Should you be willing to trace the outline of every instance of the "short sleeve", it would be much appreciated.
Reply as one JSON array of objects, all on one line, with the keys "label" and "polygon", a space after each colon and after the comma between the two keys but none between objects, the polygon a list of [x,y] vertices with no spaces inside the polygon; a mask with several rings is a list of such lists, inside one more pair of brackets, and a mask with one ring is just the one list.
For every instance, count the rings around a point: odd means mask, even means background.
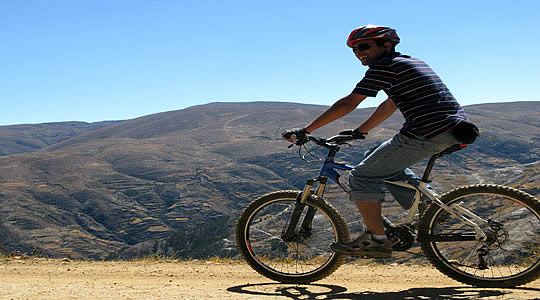
[{"label": "short sleeve", "polygon": [[355,93],[365,95],[371,97],[375,97],[378,93],[381,90],[390,88],[394,79],[393,73],[388,71],[376,68],[370,68],[366,73],[364,77],[356,86],[352,92]]}]

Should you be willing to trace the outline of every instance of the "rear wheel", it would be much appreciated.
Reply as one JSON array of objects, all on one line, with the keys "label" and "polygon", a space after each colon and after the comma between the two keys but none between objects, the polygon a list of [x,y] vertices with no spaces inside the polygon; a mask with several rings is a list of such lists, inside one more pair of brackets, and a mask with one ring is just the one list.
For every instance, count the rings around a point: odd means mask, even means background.
[{"label": "rear wheel", "polygon": [[[439,206],[431,205],[422,218],[418,238],[424,252],[434,266],[444,274],[460,282],[480,287],[513,287],[530,282],[540,277],[540,202],[532,196],[516,189],[498,185],[472,185],[458,188],[443,195],[440,201],[453,208],[461,207],[486,221],[480,226],[487,238],[483,241],[476,235],[473,227],[447,212]],[[478,224],[472,216],[466,217]]]},{"label": "rear wheel", "polygon": [[[293,191],[279,191],[262,196],[250,204],[242,213],[237,223],[236,232],[236,240],[239,251],[254,270],[266,277],[283,283],[306,283],[316,281],[326,277],[336,270],[345,261],[345,256],[332,252],[330,245],[334,242],[350,242],[348,227],[340,213],[327,202],[315,196],[309,197],[299,219],[298,226],[294,230],[294,236],[288,239],[284,236],[291,219],[291,215],[297,204],[297,198],[301,192]],[[309,229],[302,225],[310,207],[314,208],[315,213]]]}]

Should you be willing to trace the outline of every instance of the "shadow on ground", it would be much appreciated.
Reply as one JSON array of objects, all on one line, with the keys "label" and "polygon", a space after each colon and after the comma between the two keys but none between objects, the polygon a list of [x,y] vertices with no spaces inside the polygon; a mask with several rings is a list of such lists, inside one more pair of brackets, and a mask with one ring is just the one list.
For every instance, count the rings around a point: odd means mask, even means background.
[{"label": "shadow on ground", "polygon": [[[355,299],[372,300],[407,299],[407,300],[444,299],[456,300],[471,299],[487,299],[495,297],[500,297],[503,299],[507,297],[512,298],[512,290],[527,290],[540,292],[540,289],[531,288],[499,289],[488,289],[469,287],[424,288],[413,288],[401,291],[393,292],[374,292],[370,291],[356,292],[348,292],[345,287],[335,285],[315,284],[295,285],[291,284],[269,283],[264,283],[260,284],[250,284],[231,287],[227,289],[230,292],[243,294],[274,297],[279,296],[290,299],[297,300],[317,300],[346,299],[357,300]],[[259,298],[264,300],[264,297]]]}]

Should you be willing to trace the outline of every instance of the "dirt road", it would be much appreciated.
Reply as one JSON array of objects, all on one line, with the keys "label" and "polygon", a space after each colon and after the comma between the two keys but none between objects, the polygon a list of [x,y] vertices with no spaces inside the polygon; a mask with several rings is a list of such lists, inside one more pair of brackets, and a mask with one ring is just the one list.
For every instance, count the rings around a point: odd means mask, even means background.
[{"label": "dirt road", "polygon": [[115,299],[184,299],[269,299],[318,299],[463,299],[540,299],[540,280],[516,289],[483,289],[462,285],[446,277],[430,266],[378,265],[362,265],[360,261],[344,265],[328,278],[311,285],[292,285],[273,282],[257,274],[243,262],[217,260],[199,261],[144,260],[129,262],[92,262],[60,260],[10,258],[2,258],[0,262],[0,299],[37,299],[41,300],[62,299]]}]

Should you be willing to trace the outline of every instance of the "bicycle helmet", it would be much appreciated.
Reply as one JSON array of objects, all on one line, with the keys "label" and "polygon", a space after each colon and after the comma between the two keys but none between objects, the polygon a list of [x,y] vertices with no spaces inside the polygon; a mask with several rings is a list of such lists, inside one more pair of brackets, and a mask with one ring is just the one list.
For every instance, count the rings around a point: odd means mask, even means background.
[{"label": "bicycle helmet", "polygon": [[386,40],[390,42],[395,46],[401,41],[397,34],[395,29],[388,27],[384,26],[370,25],[364,25],[352,31],[347,40],[347,45],[352,48],[357,43],[362,40],[375,39],[382,39]]}]

